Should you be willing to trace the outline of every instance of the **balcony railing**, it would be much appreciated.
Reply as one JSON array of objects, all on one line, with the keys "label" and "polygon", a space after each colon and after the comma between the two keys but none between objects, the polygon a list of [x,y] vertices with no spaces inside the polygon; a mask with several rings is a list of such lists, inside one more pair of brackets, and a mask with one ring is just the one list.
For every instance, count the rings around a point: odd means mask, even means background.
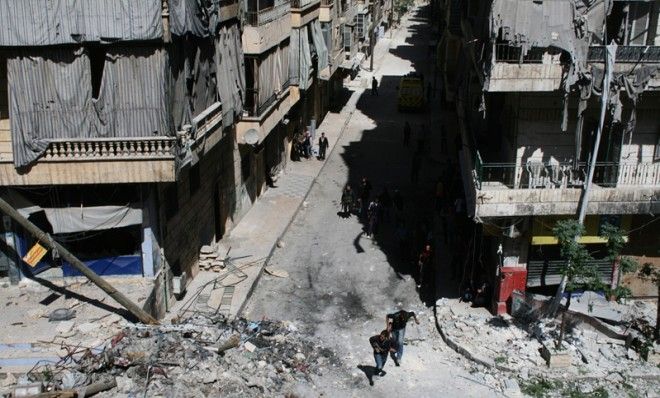
[{"label": "balcony railing", "polygon": [[319,0],[291,0],[291,8],[294,9],[299,9],[297,10],[303,9],[313,4],[319,3]]},{"label": "balcony railing", "polygon": [[[277,101],[281,94],[275,93],[268,98],[261,104],[259,106],[259,93],[258,89],[247,88],[247,101],[245,109],[248,111],[248,115],[253,117],[261,115]],[[290,78],[283,85],[280,93],[285,92],[289,88],[290,84]]]},{"label": "balcony railing", "polygon": [[[493,188],[528,189],[578,188],[583,186],[586,180],[588,171],[588,163],[580,163],[575,165],[571,162],[562,163],[540,162],[529,162],[523,165],[518,165],[514,163],[483,163],[478,155],[475,164],[475,183],[478,190],[486,186]],[[597,162],[594,171],[593,183],[602,187],[635,186],[660,186],[660,163],[635,163]]]},{"label": "balcony railing", "polygon": [[546,48],[533,47],[524,55],[521,47],[511,46],[507,44],[495,44],[495,58],[496,62],[513,63],[536,63],[538,64],[543,63],[544,54],[548,51]]},{"label": "balcony railing", "polygon": [[258,4],[255,9],[249,9],[245,14],[245,23],[251,26],[260,26],[273,21],[289,13],[291,8],[291,4],[288,0],[287,2],[274,6],[268,6],[261,8]]},{"label": "balcony railing", "polygon": [[[660,46],[618,46],[616,52],[616,63],[660,63]],[[589,48],[588,57],[588,62],[604,62],[604,53],[605,49],[601,46],[593,46]]]},{"label": "balcony railing", "polygon": [[152,159],[173,158],[177,139],[173,137],[159,137],[157,138],[99,138],[77,139],[60,139],[52,141],[49,145],[42,159],[48,161],[96,160],[143,159]]}]

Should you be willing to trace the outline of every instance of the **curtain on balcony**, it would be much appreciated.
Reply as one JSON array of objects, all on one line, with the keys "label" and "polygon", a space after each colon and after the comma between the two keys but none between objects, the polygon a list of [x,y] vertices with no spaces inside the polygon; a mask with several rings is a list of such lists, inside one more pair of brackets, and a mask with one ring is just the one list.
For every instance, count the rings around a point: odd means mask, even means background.
[{"label": "curtain on balcony", "polygon": [[234,123],[235,116],[239,114],[243,108],[243,99],[245,96],[245,70],[241,39],[241,35],[237,25],[234,25],[228,28],[224,26],[219,32],[215,40],[215,48],[216,54],[215,58],[217,73],[217,89],[222,103],[223,121],[224,128]]},{"label": "curtain on balcony", "polygon": [[201,38],[190,35],[182,37],[174,36],[169,54],[169,62],[171,77],[171,85],[170,104],[172,112],[174,127],[180,130],[183,125],[191,123],[192,119],[217,101],[218,93],[216,74],[216,51],[214,39],[208,38]]},{"label": "curtain on balcony", "polygon": [[258,77],[259,81],[258,90],[258,105],[262,106],[268,102],[277,91],[281,90],[282,84],[283,84],[281,70],[282,66],[281,61],[281,51],[279,47],[275,47],[266,54],[265,58],[260,61],[258,67]]},{"label": "curtain on balcony", "polygon": [[322,71],[329,66],[329,54],[328,50],[320,23],[318,18],[311,23],[311,32],[315,51],[317,55],[317,73],[319,77]]},{"label": "curtain on balcony", "polygon": [[291,80],[291,84],[298,85],[300,89],[307,89],[312,65],[309,38],[308,27],[305,26],[299,29],[294,29],[291,31],[289,52],[289,76]]},{"label": "curtain on balcony", "polygon": [[220,0],[169,0],[170,22],[170,27],[173,34],[181,36],[190,33],[198,37],[207,37],[210,35],[214,35],[220,22],[219,16],[220,6]]},{"label": "curtain on balcony", "polygon": [[57,48],[21,49],[14,52],[8,58],[8,83],[10,95],[10,117],[15,167],[26,167],[44,153],[50,142],[55,139],[106,137],[141,137],[164,136],[172,134],[167,103],[166,57],[162,50],[152,47],[125,48],[119,47],[108,48],[98,98],[92,99],[92,84],[90,60],[85,49]]},{"label": "curtain on balcony", "polygon": [[106,54],[102,81],[98,98],[92,100],[92,109],[94,113],[91,118],[96,126],[94,137],[144,137],[163,136],[171,134],[170,118],[167,105],[167,56],[164,50],[154,47],[111,47]]},{"label": "curtain on balcony", "polygon": [[40,46],[89,42],[110,42],[136,40],[152,40],[161,38],[163,34],[161,15],[161,0],[47,0],[0,0],[0,14],[3,22],[0,26],[0,46]]},{"label": "curtain on balcony", "polygon": [[25,49],[17,50],[7,61],[10,108],[10,115],[14,160],[15,167],[23,167],[28,165],[44,153],[51,139],[59,138],[88,136],[93,124],[89,114],[92,94],[90,71],[90,62],[83,49],[72,50],[68,49],[46,48],[38,51]]}]

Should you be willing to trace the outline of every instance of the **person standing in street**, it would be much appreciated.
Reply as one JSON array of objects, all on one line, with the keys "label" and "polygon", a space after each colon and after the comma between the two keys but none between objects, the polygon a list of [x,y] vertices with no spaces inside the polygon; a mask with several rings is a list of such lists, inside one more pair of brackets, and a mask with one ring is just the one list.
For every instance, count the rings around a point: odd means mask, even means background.
[{"label": "person standing in street", "polygon": [[403,349],[405,333],[405,329],[408,321],[413,318],[417,325],[419,321],[414,312],[410,311],[401,310],[394,313],[386,314],[386,330],[391,333],[392,339],[396,346],[396,351],[391,354],[396,366],[400,366],[403,353]]},{"label": "person standing in street", "polygon": [[372,78],[371,87],[371,95],[374,96],[378,96],[378,82],[374,75]]},{"label": "person standing in street", "polygon": [[311,141],[311,135],[309,131],[306,131],[304,137],[303,146],[306,159],[310,159],[312,150]]},{"label": "person standing in street", "polygon": [[426,244],[423,249],[419,256],[418,261],[418,281],[417,288],[421,288],[424,280],[424,274],[427,270],[428,266],[431,264],[432,256],[432,250],[430,244]]},{"label": "person standing in street", "polygon": [[368,211],[368,221],[367,236],[371,237],[377,232],[380,214],[380,208],[381,206],[377,197],[369,204]]},{"label": "person standing in street", "polygon": [[371,192],[372,186],[369,180],[365,177],[363,177],[361,182],[359,196],[361,201],[360,212],[360,216],[363,218],[367,218],[367,210],[370,203],[369,201]]},{"label": "person standing in street", "polygon": [[403,135],[403,143],[404,147],[408,147],[410,145],[411,127],[408,121],[406,121],[404,126]]},{"label": "person standing in street", "polygon": [[322,132],[320,137],[319,140],[319,160],[325,160],[326,155],[326,151],[329,145],[328,140],[324,133]]},{"label": "person standing in street", "polygon": [[[375,375],[380,376],[384,376],[386,373],[383,368],[387,360],[388,354],[396,352],[395,344],[391,337],[390,332],[386,329],[379,334],[371,337],[369,341],[372,348],[376,365],[376,371]],[[373,382],[370,378],[370,384],[373,385]]]},{"label": "person standing in street", "polygon": [[349,217],[350,215],[351,207],[354,201],[353,192],[351,189],[350,185],[347,185],[344,189],[342,193],[341,199],[341,203],[342,211],[344,215],[344,217]]}]

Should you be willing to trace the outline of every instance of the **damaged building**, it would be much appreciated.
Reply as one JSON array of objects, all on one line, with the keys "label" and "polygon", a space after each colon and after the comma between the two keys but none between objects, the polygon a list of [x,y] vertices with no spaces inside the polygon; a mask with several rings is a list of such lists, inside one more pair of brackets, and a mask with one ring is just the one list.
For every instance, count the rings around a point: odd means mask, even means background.
[{"label": "damaged building", "polygon": [[[656,296],[657,289],[634,280],[619,280],[618,266],[607,259],[601,228],[607,222],[628,231],[626,254],[637,257],[640,263],[658,264],[660,243],[656,221],[660,208],[660,90],[660,1],[578,0],[495,0],[489,1],[457,0],[441,2],[446,15],[444,35],[438,49],[444,81],[444,98],[457,109],[461,141],[460,159],[468,214],[479,226],[471,245],[482,256],[473,258],[474,275],[481,273],[495,288],[493,311],[504,312],[512,288],[546,293],[553,292],[560,280],[561,256],[552,229],[557,220],[576,217],[583,202],[589,167],[594,163],[593,185],[589,192],[585,223],[586,233],[581,239],[591,252],[602,279],[608,285],[627,284],[636,296]],[[602,109],[604,113],[600,146],[593,153]]]},{"label": "damaged building", "polygon": [[[346,22],[342,15],[358,3],[320,0],[254,0],[237,1],[193,0],[95,1],[83,3],[69,0],[0,0],[0,16],[5,23],[0,28],[0,179],[2,198],[100,275],[133,275],[153,279],[155,285],[147,307],[158,316],[165,310],[168,297],[172,296],[171,279],[182,274],[195,277],[200,247],[222,240],[267,188],[267,179],[276,179],[290,157],[292,143],[298,133],[320,124],[346,74],[343,33]],[[79,271],[51,251],[33,268],[20,260],[36,242],[32,236],[5,216],[1,225],[0,273],[15,282],[25,277],[79,276]]]}]

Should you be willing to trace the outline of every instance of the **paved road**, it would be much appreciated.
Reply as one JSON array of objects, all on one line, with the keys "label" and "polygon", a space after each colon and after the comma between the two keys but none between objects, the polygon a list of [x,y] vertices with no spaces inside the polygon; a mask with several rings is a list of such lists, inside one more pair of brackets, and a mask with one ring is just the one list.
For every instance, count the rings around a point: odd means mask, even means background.
[{"label": "paved road", "polygon": [[[343,135],[309,194],[306,207],[301,210],[283,238],[285,246],[276,250],[268,266],[288,271],[289,278],[263,277],[245,311],[247,317],[289,320],[318,339],[320,344],[334,349],[344,362],[335,369],[327,369],[326,375],[318,380],[316,388],[326,396],[376,396],[386,393],[390,396],[415,397],[449,396],[474,397],[497,396],[491,389],[474,381],[464,366],[465,362],[442,342],[434,327],[432,310],[423,304],[406,263],[400,260],[392,226],[386,224],[374,240],[363,236],[363,224],[354,216],[345,219],[338,215],[341,190],[349,182],[355,186],[362,175],[370,178],[377,194],[383,186],[403,191],[411,220],[422,214],[432,196],[434,176],[431,166],[441,160],[429,154],[422,169],[420,184],[412,185],[409,181],[412,149],[402,147],[402,126],[407,118],[413,127],[413,144],[425,123],[435,135],[439,114],[399,114],[396,109],[397,82],[401,76],[415,70],[429,73],[425,67],[431,63],[427,56],[427,27],[422,19],[414,17],[405,20],[401,29],[389,40],[389,32],[381,43],[389,46],[389,50],[376,59],[374,75],[381,81],[378,97],[364,91]],[[368,338],[383,329],[385,314],[401,307],[419,312],[422,325],[408,327],[406,350],[401,367],[394,367],[390,360],[385,367],[387,376],[374,379],[375,385],[371,387],[359,365],[374,365]],[[371,72],[362,72],[357,82],[370,82]],[[431,145],[439,139],[430,136]]]}]

